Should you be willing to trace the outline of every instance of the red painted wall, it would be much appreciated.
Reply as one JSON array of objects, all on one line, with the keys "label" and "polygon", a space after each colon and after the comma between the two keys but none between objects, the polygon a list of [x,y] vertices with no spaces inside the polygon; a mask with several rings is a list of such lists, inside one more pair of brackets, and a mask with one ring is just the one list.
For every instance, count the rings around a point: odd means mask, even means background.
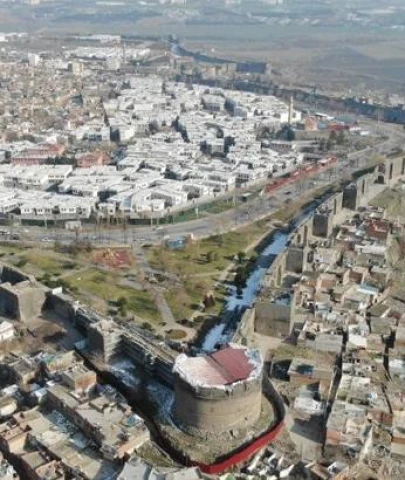
[{"label": "red painted wall", "polygon": [[337,159],[336,157],[331,157],[324,162],[325,163],[315,165],[307,166],[301,170],[297,170],[293,172],[289,178],[278,178],[272,183],[264,187],[264,193],[270,193],[280,188],[285,185],[293,183],[308,175],[310,175],[328,168],[331,164],[336,163]]},{"label": "red painted wall", "polygon": [[229,458],[221,462],[209,465],[198,463],[193,463],[193,466],[198,466],[202,472],[209,474],[219,474],[234,466],[246,461],[254,455],[259,450],[273,441],[274,441],[284,426],[284,422],[282,420],[270,431],[264,434],[240,451],[236,453]]}]

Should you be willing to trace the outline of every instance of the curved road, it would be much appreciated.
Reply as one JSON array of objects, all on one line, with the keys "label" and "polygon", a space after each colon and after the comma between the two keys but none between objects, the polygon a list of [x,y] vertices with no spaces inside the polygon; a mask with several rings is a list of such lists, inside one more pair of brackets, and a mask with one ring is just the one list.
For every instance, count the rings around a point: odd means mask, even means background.
[{"label": "curved road", "polygon": [[[270,197],[266,195],[260,196],[245,204],[218,214],[206,214],[195,220],[165,225],[160,227],[140,226],[127,226],[125,230],[119,226],[109,229],[105,227],[97,232],[94,225],[84,225],[84,231],[80,234],[80,238],[97,244],[132,243],[139,244],[160,243],[164,237],[169,236],[174,237],[188,234],[192,234],[196,238],[201,238],[230,231],[271,215],[288,203],[310,189],[330,184],[342,176],[343,172],[348,168],[348,164],[342,164],[336,168],[336,173],[329,171],[321,172],[317,177],[313,176],[281,188]],[[13,226],[12,232],[20,235],[20,240],[38,242],[50,242],[59,241],[65,243],[75,240],[76,234],[70,231],[58,229],[51,227]]]},{"label": "curved road", "polygon": [[[316,175],[302,179],[282,187],[270,196],[264,195],[233,209],[217,214],[206,214],[195,220],[156,227],[144,226],[127,226],[125,230],[117,227],[109,229],[105,227],[102,231],[91,225],[84,226],[84,230],[79,237],[94,244],[136,244],[140,245],[160,243],[164,237],[169,236],[174,237],[188,234],[192,234],[196,238],[202,238],[230,231],[266,217],[279,210],[306,191],[328,185],[353,173],[367,166],[367,161],[372,155],[389,153],[395,149],[404,147],[405,139],[405,132],[394,125],[386,124],[374,125],[370,128],[378,128],[380,132],[385,133],[389,139],[374,147],[363,151],[350,153],[347,160],[338,162],[333,168],[321,172]],[[44,242],[51,242],[58,241],[64,243],[69,243],[77,238],[75,233],[65,230],[52,228],[38,227],[14,226],[12,232],[18,234],[21,241]]]}]

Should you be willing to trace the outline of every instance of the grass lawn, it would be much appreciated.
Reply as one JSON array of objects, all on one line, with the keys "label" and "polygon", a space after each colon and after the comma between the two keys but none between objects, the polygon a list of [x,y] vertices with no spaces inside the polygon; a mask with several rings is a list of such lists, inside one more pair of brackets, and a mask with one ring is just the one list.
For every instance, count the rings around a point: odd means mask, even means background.
[{"label": "grass lawn", "polygon": [[324,194],[331,186],[323,186],[311,191],[310,195],[304,195],[299,200],[288,205],[272,215],[266,220],[262,220],[245,227],[220,235],[216,235],[191,243],[181,250],[169,250],[161,246],[152,247],[148,251],[148,261],[153,268],[177,274],[183,285],[167,289],[166,298],[177,320],[190,317],[208,292],[214,290],[214,296],[217,300],[215,306],[207,313],[216,314],[220,312],[225,294],[224,287],[219,291],[214,288],[214,284],[225,269],[230,266],[234,258],[239,252],[248,250],[252,245],[256,243],[265,235],[271,233],[273,228],[270,222],[275,220],[287,222],[293,219],[308,202],[312,198]]},{"label": "grass lawn", "polygon": [[240,194],[235,196],[235,200],[231,197],[219,199],[209,203],[198,205],[198,216],[194,208],[189,210],[184,211],[174,215],[174,220],[176,223],[194,220],[201,217],[214,214],[218,214],[234,208],[244,205],[248,206],[250,201],[252,201],[258,194],[259,190],[254,192],[250,192],[250,196],[247,203],[243,201]]},{"label": "grass lawn", "polygon": [[119,285],[120,276],[93,268],[89,268],[88,270],[66,277],[65,280],[70,286],[81,291],[87,292],[91,295],[99,298],[106,302],[115,302],[121,297],[126,298],[128,311],[144,319],[156,323],[161,321],[160,313],[155,305],[148,292],[134,289],[126,286]]},{"label": "grass lawn", "polygon": [[33,266],[33,267],[51,275],[56,276],[60,275],[70,269],[73,269],[77,267],[77,264],[73,262],[66,259],[66,260],[54,255],[52,252],[40,251],[34,249],[20,255],[21,265],[25,260],[26,264],[21,266],[22,270],[26,266]]},{"label": "grass lawn", "polygon": [[258,240],[271,229],[268,222],[262,221],[241,229],[221,235],[215,235],[209,238],[200,240],[190,244],[184,250],[170,250],[166,249],[161,246],[150,248],[148,252],[148,259],[151,266],[159,270],[164,270],[172,272],[180,276],[189,276],[207,274],[211,273],[214,279],[226,268],[237,254],[245,249],[254,242]]},{"label": "grass lawn", "polygon": [[[159,246],[149,249],[148,258],[150,265],[157,269],[170,271],[180,276],[209,273],[222,272],[239,252],[244,251],[251,245],[259,240],[266,234],[270,234],[272,229],[269,221],[278,220],[285,222],[292,220],[309,201],[309,196],[303,196],[299,201],[293,202],[273,214],[266,220],[262,220],[245,227],[220,235],[216,235],[192,243],[182,250],[169,250]],[[323,195],[331,186],[323,186],[311,191],[311,198]]]},{"label": "grass lawn", "polygon": [[57,276],[74,269],[78,267],[78,264],[66,256],[62,256],[53,252],[52,250],[42,249],[16,245],[0,244],[0,257],[7,255],[11,255],[10,260],[11,263],[22,270],[34,275],[48,274],[52,276]]},{"label": "grass lawn", "polygon": [[166,332],[166,337],[172,340],[180,340],[184,339],[187,335],[187,334],[184,330],[178,329],[172,329]]},{"label": "grass lawn", "polygon": [[25,247],[17,245],[13,245],[6,243],[0,243],[0,254],[1,256],[5,255],[14,254],[19,254],[25,252],[26,252],[28,247]]},{"label": "grass lawn", "polygon": [[177,213],[179,214],[174,215],[174,220],[176,223],[190,221],[205,216],[209,214],[218,214],[231,209],[235,206],[239,206],[242,202],[238,199],[234,204],[231,198],[227,200],[220,200],[216,202],[205,204],[198,206],[198,215],[194,209],[181,212]]},{"label": "grass lawn", "polygon": [[370,202],[371,205],[385,209],[385,217],[394,221],[403,220],[405,217],[405,191],[397,189],[389,189],[387,188]]},{"label": "grass lawn", "polygon": [[235,199],[235,203],[234,203],[232,198],[228,198],[227,200],[220,200],[216,202],[211,203],[201,207],[200,210],[202,212],[206,212],[212,214],[217,214],[239,206],[243,204],[243,203],[237,196]]},{"label": "grass lawn", "polygon": [[401,196],[399,192],[395,190],[388,188],[381,193],[375,197],[370,201],[370,204],[374,206],[383,208],[388,209],[394,204],[396,204],[399,200]]},{"label": "grass lawn", "polygon": [[213,290],[212,280],[208,279],[201,279],[197,277],[186,280],[182,286],[170,289],[168,291],[165,295],[165,297],[171,309],[175,319],[178,321],[188,318],[195,312],[207,293],[213,291],[215,303],[214,305],[205,309],[200,315],[218,315],[222,309],[225,295],[225,287],[219,287]]},{"label": "grass lawn", "polygon": [[236,255],[250,246],[253,242],[257,241],[265,234],[271,230],[268,222],[262,221],[250,226],[218,236],[218,235],[189,244],[184,250],[168,250],[160,246],[151,248],[148,253],[151,266],[157,269],[172,272],[179,276],[182,281],[182,286],[170,288],[165,296],[177,320],[188,318],[193,314],[208,292],[214,291],[215,305],[204,312],[213,315],[220,313],[226,292],[223,286],[214,288],[214,284],[218,279],[220,275],[231,263]]}]

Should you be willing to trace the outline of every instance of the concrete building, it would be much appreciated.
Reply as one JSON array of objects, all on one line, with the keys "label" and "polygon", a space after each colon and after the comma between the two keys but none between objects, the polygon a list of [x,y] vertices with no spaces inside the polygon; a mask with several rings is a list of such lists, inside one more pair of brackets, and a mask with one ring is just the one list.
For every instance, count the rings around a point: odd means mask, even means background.
[{"label": "concrete building", "polygon": [[297,357],[292,360],[288,371],[288,375],[290,378],[290,382],[297,385],[307,385],[320,384],[320,391],[327,393],[334,374],[333,365],[329,364],[315,361]]},{"label": "concrete building", "polygon": [[12,377],[15,383],[21,386],[27,385],[30,382],[35,379],[37,373],[37,369],[35,364],[32,359],[24,357],[21,358],[7,367],[11,370]]},{"label": "concrete building", "polygon": [[141,459],[135,457],[135,458],[126,463],[122,471],[116,480],[134,480],[138,479],[147,480],[200,480],[206,478],[200,471],[198,467],[190,468],[185,468],[178,470],[171,469],[168,473],[161,471],[162,469],[157,470]]},{"label": "concrete building", "polygon": [[364,438],[365,429],[367,425],[366,410],[365,406],[351,404],[343,401],[336,400],[333,405],[333,407],[328,419],[326,427],[326,445],[343,445],[341,444],[352,445],[361,444]]},{"label": "concrete building", "polygon": [[38,54],[34,53],[28,53],[27,59],[28,57],[28,63],[30,67],[36,67],[40,64],[41,60],[41,58]]},{"label": "concrete building", "polygon": [[85,393],[89,391],[97,385],[97,376],[95,372],[86,368],[81,365],[76,365],[63,371],[61,375],[62,382],[70,389],[75,392],[81,393]]},{"label": "concrete building", "polygon": [[116,478],[120,469],[118,465],[103,458],[99,451],[89,445],[89,439],[83,435],[78,428],[59,412],[54,411],[50,414],[42,414],[37,408],[14,414],[12,418],[0,425],[0,449],[6,454],[11,454],[18,457],[24,480],[41,480],[45,479],[62,480],[73,478],[78,478],[78,471],[82,480],[93,480],[97,478]]},{"label": "concrete building", "polygon": [[76,163],[77,167],[82,168],[87,168],[107,165],[111,161],[109,157],[105,152],[99,151],[89,152],[77,155],[76,156]]},{"label": "concrete building", "polygon": [[14,331],[14,327],[12,323],[5,320],[1,320],[3,321],[0,321],[0,343],[10,340],[15,337],[14,336],[15,332]]},{"label": "concrete building", "polygon": [[11,160],[12,165],[21,165],[25,166],[42,165],[49,163],[54,159],[59,156],[63,155],[66,149],[65,146],[56,144],[40,144],[24,150],[13,156]]},{"label": "concrete building", "polygon": [[252,426],[258,419],[261,413],[262,385],[262,373],[263,363],[260,352],[231,344],[224,349],[204,357],[189,357],[183,354],[177,357],[173,370],[175,390],[174,415],[175,421],[185,430],[192,434],[197,434],[205,432],[211,434],[219,434],[242,428],[246,429]]},{"label": "concrete building", "polygon": [[12,465],[5,459],[1,453],[0,454],[0,478],[3,480],[19,480],[20,478],[19,476]]},{"label": "concrete building", "polygon": [[[59,411],[79,428],[98,445],[104,458],[112,461],[121,460],[127,457],[149,440],[149,432],[142,419],[133,412],[123,397],[116,392],[112,387],[99,387],[88,391],[72,390],[68,384],[58,384],[48,389],[48,399],[51,405]],[[82,367],[80,375],[83,379],[85,373]],[[86,379],[86,389],[89,383]]]}]

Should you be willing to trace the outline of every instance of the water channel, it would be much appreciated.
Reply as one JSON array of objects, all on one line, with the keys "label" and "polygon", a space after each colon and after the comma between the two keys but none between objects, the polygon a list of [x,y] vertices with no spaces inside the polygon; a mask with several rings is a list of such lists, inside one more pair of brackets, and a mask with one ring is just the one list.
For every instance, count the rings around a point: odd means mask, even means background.
[{"label": "water channel", "polygon": [[279,230],[269,236],[267,245],[265,245],[257,260],[256,264],[250,274],[242,291],[237,291],[236,287],[233,286],[229,288],[229,293],[224,305],[223,318],[229,318],[236,319],[236,321],[226,322],[224,321],[212,327],[206,334],[200,346],[201,350],[208,353],[214,350],[222,344],[229,342],[233,335],[244,310],[252,307],[261,288],[261,282],[267,271],[274,261],[277,256],[283,251],[288,242],[290,234],[296,226],[312,214],[315,209],[319,205],[320,201],[315,201],[308,206],[289,226],[287,230]]}]

